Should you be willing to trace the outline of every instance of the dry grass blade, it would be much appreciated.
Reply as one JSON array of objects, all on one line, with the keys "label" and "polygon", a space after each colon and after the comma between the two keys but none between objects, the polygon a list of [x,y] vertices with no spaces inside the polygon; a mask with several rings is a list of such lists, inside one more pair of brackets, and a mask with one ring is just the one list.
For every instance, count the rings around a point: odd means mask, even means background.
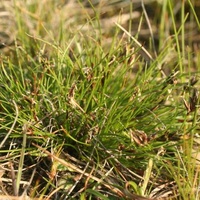
[{"label": "dry grass blade", "polygon": [[103,180],[96,177],[86,172],[85,172],[74,165],[70,163],[65,161],[54,155],[45,149],[36,144],[33,143],[33,145],[39,149],[50,157],[52,158],[64,166],[81,174],[83,174],[83,175],[96,181],[99,183],[103,184],[106,187],[115,193],[121,196],[122,198],[124,195],[119,189],[115,188],[110,185],[109,185],[103,181]]},{"label": "dry grass blade", "polygon": [[0,200],[39,200],[39,198],[31,198],[27,196],[19,196],[21,197],[14,196],[4,195],[0,195]]},{"label": "dry grass blade", "polygon": [[144,1],[142,0],[142,8],[147,22],[151,36],[152,40],[153,48],[155,56],[157,57],[156,49],[155,44],[154,37],[151,25],[148,15],[145,8]]},{"label": "dry grass blade", "polygon": [[68,162],[67,162],[60,158],[54,155],[45,149],[36,144],[33,143],[33,145],[46,154],[50,157],[52,158],[64,166],[81,174],[87,177],[87,179],[92,179],[97,182],[100,183],[107,188],[116,194],[120,197],[127,198],[127,199],[140,200],[154,200],[156,199],[147,198],[131,193],[126,189],[119,190],[118,188],[114,187],[110,184],[108,184],[102,179],[98,178],[94,176],[90,173],[88,173],[83,170],[82,170],[74,165]]},{"label": "dry grass blade", "polygon": [[125,33],[134,41],[135,48],[139,49],[139,52],[145,60],[145,61],[149,62],[154,60],[153,59],[151,55],[138,40],[133,37],[127,30],[120,25],[121,24],[116,23],[117,26]]}]

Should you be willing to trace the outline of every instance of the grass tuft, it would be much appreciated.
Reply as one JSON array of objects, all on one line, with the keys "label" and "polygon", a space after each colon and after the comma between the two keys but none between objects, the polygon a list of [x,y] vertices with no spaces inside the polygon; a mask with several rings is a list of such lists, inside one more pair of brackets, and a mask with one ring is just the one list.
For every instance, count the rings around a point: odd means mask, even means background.
[{"label": "grass tuft", "polygon": [[198,5],[193,5],[191,1],[174,2],[166,1],[162,4],[158,1],[147,3],[142,1],[133,3],[126,1],[113,2],[73,1],[41,1],[37,0],[33,2],[27,1],[6,1],[1,4],[3,10],[13,13],[9,18],[14,24],[15,35],[13,41],[1,46],[0,71],[0,199],[97,199],[199,199],[199,191],[199,69],[198,51],[199,38],[195,34],[199,32]]}]

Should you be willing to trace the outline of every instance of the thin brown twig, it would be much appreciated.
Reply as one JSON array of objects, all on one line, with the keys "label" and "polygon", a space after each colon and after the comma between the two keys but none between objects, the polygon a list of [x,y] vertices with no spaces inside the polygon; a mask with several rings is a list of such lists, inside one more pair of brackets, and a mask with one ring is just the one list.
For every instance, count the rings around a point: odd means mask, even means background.
[{"label": "thin brown twig", "polygon": [[13,163],[11,162],[8,164],[10,165],[10,169],[12,182],[13,191],[15,196],[18,196],[18,192],[16,184],[16,178],[14,170]]}]

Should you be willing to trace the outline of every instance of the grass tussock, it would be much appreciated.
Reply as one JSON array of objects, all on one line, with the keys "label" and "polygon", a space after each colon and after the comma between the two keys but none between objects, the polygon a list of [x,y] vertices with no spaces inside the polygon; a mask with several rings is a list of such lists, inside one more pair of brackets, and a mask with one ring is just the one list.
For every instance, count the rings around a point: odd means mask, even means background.
[{"label": "grass tussock", "polygon": [[8,1],[0,1],[1,24],[3,28],[0,32],[1,43],[0,48],[0,165],[0,199],[82,199],[142,199],[172,199],[195,200],[199,199],[199,186],[200,182],[199,165],[199,69],[199,36],[200,27],[198,5],[196,1],[181,1],[176,3],[168,0],[161,1],[99,1],[45,1]]}]

